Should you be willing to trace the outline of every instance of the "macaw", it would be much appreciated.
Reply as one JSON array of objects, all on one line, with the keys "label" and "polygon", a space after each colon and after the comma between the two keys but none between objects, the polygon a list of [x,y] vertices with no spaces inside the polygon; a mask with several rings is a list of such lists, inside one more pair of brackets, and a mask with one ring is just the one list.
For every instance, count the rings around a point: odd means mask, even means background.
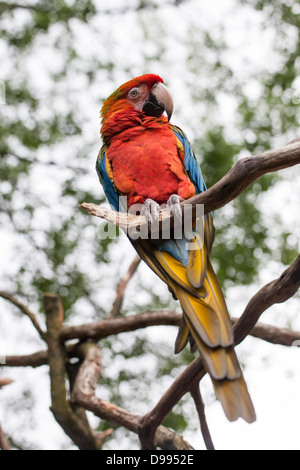
[{"label": "macaw", "polygon": [[[131,80],[122,85],[104,101],[101,111],[102,122],[101,135],[103,143],[96,164],[97,173],[108,200],[116,211],[128,211],[136,204],[142,205],[142,211],[149,223],[157,219],[160,206],[167,203],[174,215],[181,213],[180,202],[206,190],[200,167],[184,131],[169,122],[173,112],[173,100],[161,77],[153,74],[147,74]],[[175,353],[179,353],[189,342],[193,352],[198,348],[205,367],[211,378],[216,395],[220,402],[229,421],[234,421],[241,417],[250,424],[256,420],[254,408],[235,352],[232,325],[220,285],[209,258],[214,239],[214,225],[212,213],[204,216],[204,230],[200,231],[198,225],[194,226],[193,241],[198,249],[189,250],[187,241],[184,237],[180,240],[173,238],[166,240],[137,239],[131,241],[135,249],[150,268],[165,282],[175,298],[179,300],[183,312],[182,321],[175,344]],[[126,196],[127,207],[121,207],[119,196]]]}]

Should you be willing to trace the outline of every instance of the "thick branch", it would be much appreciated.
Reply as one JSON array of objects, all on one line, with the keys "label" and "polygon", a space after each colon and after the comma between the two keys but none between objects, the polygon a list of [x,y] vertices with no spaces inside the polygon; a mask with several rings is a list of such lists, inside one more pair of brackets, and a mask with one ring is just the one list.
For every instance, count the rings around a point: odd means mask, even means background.
[{"label": "thick branch", "polygon": [[[133,414],[113,404],[100,399],[95,396],[95,392],[101,369],[101,356],[99,348],[95,345],[89,345],[86,357],[77,376],[72,395],[72,402],[78,404],[92,412],[97,416],[108,421],[108,422],[122,426],[136,433],[138,432],[139,424],[141,417]],[[157,429],[155,437],[156,445],[167,450],[194,450],[188,443],[184,441],[182,437],[162,426]]]},{"label": "thick branch", "polygon": [[194,360],[174,382],[161,398],[153,410],[144,416],[140,422],[139,435],[143,450],[151,450],[155,448],[155,443],[154,438],[156,431],[161,423],[171,411],[173,407],[177,404],[184,395],[196,386],[206,373],[200,357],[199,357]]},{"label": "thick branch", "polygon": [[10,446],[8,439],[3,430],[0,424],[0,449],[4,451],[6,451],[11,449]]},{"label": "thick branch", "polygon": [[300,140],[279,149],[268,151],[258,156],[246,157],[238,161],[234,166],[220,181],[203,193],[189,200],[193,207],[199,204],[204,204],[205,208],[205,213],[211,212],[224,206],[236,198],[255,181],[263,175],[281,170],[295,165],[300,164]]},{"label": "thick branch", "polygon": [[[138,329],[143,329],[150,326],[169,325],[180,326],[181,316],[182,315],[172,310],[166,311],[147,312],[143,314],[133,315],[125,318],[107,319],[100,322],[89,323],[70,327],[60,328],[60,338],[61,342],[76,339],[81,341],[90,340],[97,341],[104,338],[124,332],[134,331]],[[14,356],[5,356],[5,363],[0,366],[13,367],[31,367],[35,368],[44,365],[48,364],[48,351],[39,351],[34,354]],[[81,349],[77,344],[65,345],[65,352],[67,357],[78,357],[82,360],[82,354]]]},{"label": "thick branch", "polygon": [[0,365],[3,367],[29,367],[36,368],[48,364],[48,351],[39,351],[33,354],[25,355],[5,356],[5,363]]},{"label": "thick branch", "polygon": [[247,336],[254,327],[263,312],[276,303],[282,303],[289,299],[297,292],[300,286],[300,254],[293,264],[277,279],[263,287],[249,302],[243,314],[236,324],[234,329],[235,331],[235,341],[238,345]]},{"label": "thick branch", "polygon": [[[270,325],[258,322],[251,331],[250,335],[254,337],[276,345],[281,345],[285,346],[290,347],[295,343],[300,341],[300,332],[295,331],[287,328],[280,328]],[[237,318],[232,318],[233,324],[235,324],[240,320]]]},{"label": "thick branch", "polygon": [[[71,391],[71,397],[79,397],[91,394],[91,388],[96,386],[101,370],[102,365],[101,362],[101,350],[95,343],[87,342],[82,344],[83,362],[79,366]],[[106,440],[111,436],[113,429],[111,428],[104,432],[96,435],[99,448],[101,448]],[[84,409],[79,402],[71,398],[72,407],[77,408]]]},{"label": "thick branch", "polygon": [[[187,205],[192,206],[193,218],[196,218],[196,209],[197,205],[204,205],[204,213],[211,212],[224,206],[237,197],[249,186],[256,180],[265,174],[273,172],[296,165],[300,163],[300,142],[296,141],[282,148],[266,152],[262,155],[244,158],[238,161],[230,171],[218,182],[206,191],[188,200],[184,201],[181,205],[183,213]],[[89,214],[102,218],[119,226],[127,233],[138,232],[149,233],[150,229],[147,225],[145,218],[142,216],[135,216],[131,214],[120,213],[92,204],[84,203],[79,206]],[[160,230],[162,230],[162,222],[169,222],[171,227],[173,222],[173,218],[168,208],[159,212]]]},{"label": "thick branch", "polygon": [[[117,324],[110,320],[105,320],[99,323],[85,324],[68,328],[66,336],[70,336],[73,340],[82,338],[85,340],[92,339],[96,340],[113,335],[118,333],[132,331],[150,326],[161,325],[179,326],[181,321],[181,314],[171,310],[171,311],[148,312],[138,315],[115,320]],[[290,347],[296,342],[300,341],[300,332],[289,329],[276,327],[258,322],[251,331],[249,335],[273,344],[281,345]],[[16,356],[5,356],[5,364],[1,364],[2,367],[37,367],[48,364],[48,351],[40,351],[33,354]],[[82,359],[82,354],[80,348],[77,344],[73,345],[66,345],[66,354],[68,358],[76,357]],[[232,318],[233,324],[235,324],[240,320],[237,318]],[[65,340],[65,331],[60,335]]]},{"label": "thick branch", "polygon": [[63,328],[61,332],[61,339],[65,341],[72,339],[77,339],[84,340],[88,339],[99,340],[106,337],[124,332],[132,331],[150,326],[163,325],[172,325],[179,326],[181,319],[181,314],[175,312],[171,310],[172,311],[166,311],[148,312],[141,314],[129,316],[124,318],[108,319],[103,321],[76,326],[68,327]]},{"label": "thick branch", "polygon": [[66,355],[64,347],[60,339],[60,335],[62,314],[62,307],[60,297],[55,294],[45,294],[44,299],[47,328],[48,360],[50,368],[51,394],[52,405],[51,409],[57,421],[66,433],[81,450],[97,450],[100,448],[95,435],[85,420],[81,419],[73,410],[67,398],[67,393],[65,381],[66,369]]}]

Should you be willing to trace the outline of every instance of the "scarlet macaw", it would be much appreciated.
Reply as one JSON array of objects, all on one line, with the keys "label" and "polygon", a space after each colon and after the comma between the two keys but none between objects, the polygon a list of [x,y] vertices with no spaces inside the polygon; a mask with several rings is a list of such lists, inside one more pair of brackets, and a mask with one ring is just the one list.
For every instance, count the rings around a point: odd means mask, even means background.
[{"label": "scarlet macaw", "polygon": [[[173,102],[170,94],[158,75],[148,74],[133,79],[121,86],[105,100],[101,112],[102,122],[101,133],[103,144],[97,160],[96,167],[101,184],[110,203],[117,211],[125,209],[119,206],[119,196],[127,196],[127,210],[135,204],[143,204],[143,213],[149,222],[156,219],[160,205],[167,203],[176,216],[180,210],[180,202],[206,190],[199,165],[186,136],[181,129],[169,123],[173,110]],[[207,371],[211,377],[217,397],[220,401],[229,420],[234,421],[241,417],[249,423],[255,421],[255,411],[237,358],[233,346],[234,342],[231,322],[222,291],[209,259],[214,237],[213,215],[209,214],[204,217],[204,240],[196,226],[194,230],[194,242],[198,244],[198,249],[189,251],[186,239],[178,240],[137,240],[132,242],[139,255],[147,264],[168,286],[174,297],[178,299],[184,312],[175,345],[175,353],[180,352],[189,341],[193,351],[198,348]]]}]

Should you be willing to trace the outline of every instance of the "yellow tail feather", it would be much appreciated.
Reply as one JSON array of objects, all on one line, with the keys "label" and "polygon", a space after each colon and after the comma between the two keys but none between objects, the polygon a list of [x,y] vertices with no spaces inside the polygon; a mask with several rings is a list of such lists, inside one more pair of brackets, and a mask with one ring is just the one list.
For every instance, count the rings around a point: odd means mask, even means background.
[{"label": "yellow tail feather", "polygon": [[240,377],[240,378],[234,381],[230,381],[226,380],[222,381],[213,381],[215,391],[217,397],[222,404],[225,413],[229,421],[235,421],[241,416],[246,422],[251,423],[255,422],[256,416],[254,408],[243,376]]},{"label": "yellow tail feather", "polygon": [[208,258],[214,238],[214,230],[211,215],[204,217],[204,243],[197,231],[193,241],[199,249],[189,252],[189,261],[187,267],[167,252],[158,250],[156,246],[148,240],[142,240],[133,243],[142,258],[157,275],[166,283],[173,294],[179,301],[183,310],[183,318],[175,344],[175,353],[179,352],[190,342],[192,351],[197,346],[206,369],[211,377],[217,397],[220,401],[227,417],[231,422],[241,417],[249,423],[256,421],[255,412],[233,345],[234,341],[232,327],[226,304],[219,282]]}]

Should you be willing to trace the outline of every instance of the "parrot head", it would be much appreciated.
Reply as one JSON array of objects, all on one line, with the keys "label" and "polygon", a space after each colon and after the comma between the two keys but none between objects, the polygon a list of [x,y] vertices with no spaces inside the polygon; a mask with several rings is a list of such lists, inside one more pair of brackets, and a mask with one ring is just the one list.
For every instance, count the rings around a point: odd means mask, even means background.
[{"label": "parrot head", "polygon": [[133,109],[144,114],[146,116],[160,118],[165,113],[170,121],[173,110],[173,100],[167,88],[163,83],[163,79],[157,75],[151,74],[147,74],[135,78],[123,84],[113,93],[107,98],[103,104],[101,111],[102,123],[102,129],[106,127],[107,122],[113,114],[126,111]]}]

